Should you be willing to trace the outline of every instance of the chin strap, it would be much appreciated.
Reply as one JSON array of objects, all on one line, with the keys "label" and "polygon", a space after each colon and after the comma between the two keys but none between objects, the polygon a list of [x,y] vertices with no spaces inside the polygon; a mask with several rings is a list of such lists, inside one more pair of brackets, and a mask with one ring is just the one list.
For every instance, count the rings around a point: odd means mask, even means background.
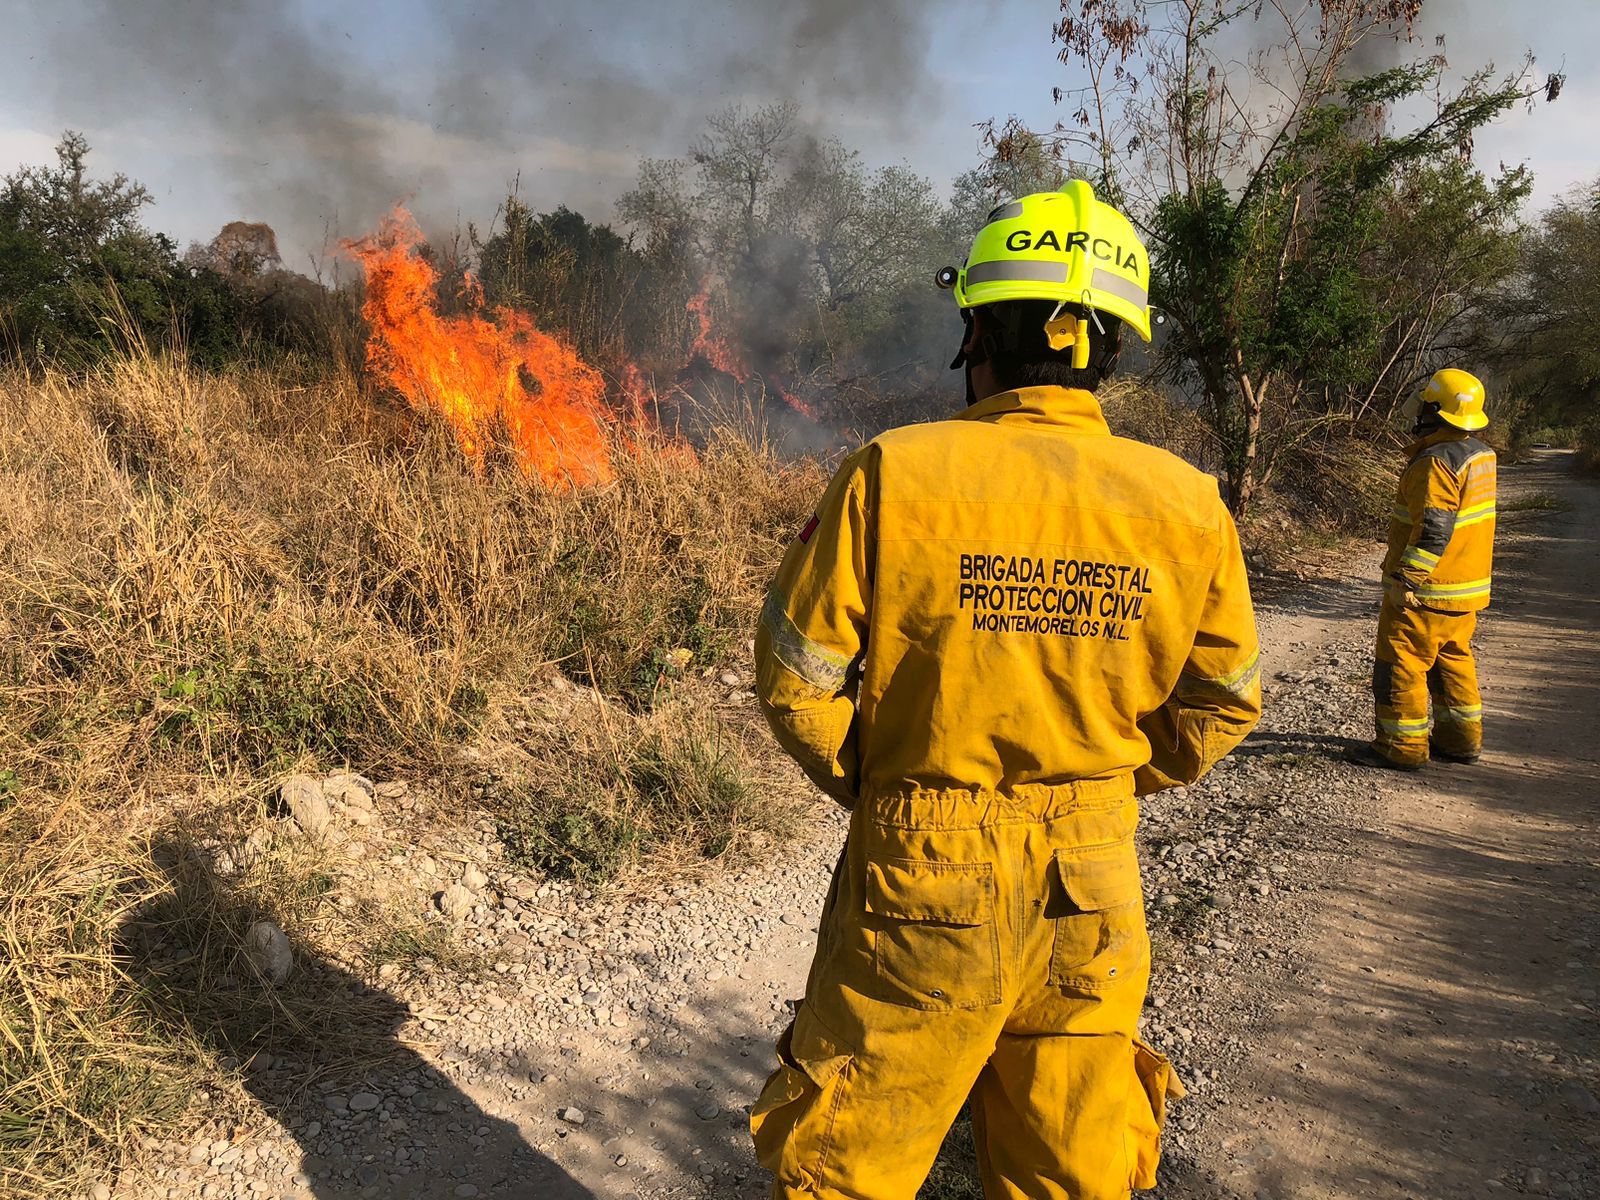
[{"label": "chin strap", "polygon": [[1420,406],[1417,418],[1412,429],[1413,436],[1428,436],[1444,427],[1445,423],[1440,416],[1440,405],[1433,402],[1427,402]]},{"label": "chin strap", "polygon": [[972,337],[974,318],[971,310],[963,310],[962,314],[964,325],[961,345],[950,364],[951,371],[966,366],[980,365],[1004,349],[1008,340],[1014,343],[1014,334],[1008,330],[1001,331],[1009,336],[1002,338],[993,331],[985,333],[971,352],[966,348]]},{"label": "chin strap", "polygon": [[962,310],[961,314],[963,321],[963,335],[956,354],[949,365],[949,370],[956,370],[967,364],[968,358],[966,346],[970,340],[973,327],[973,318],[971,310]]},{"label": "chin strap", "polygon": [[972,376],[974,367],[988,360],[994,350],[992,336],[986,335],[981,344],[969,353],[966,347],[971,340],[974,322],[971,310],[962,310],[964,330],[960,346],[948,369],[954,370],[964,368],[966,398],[968,408],[978,402],[973,385]]}]

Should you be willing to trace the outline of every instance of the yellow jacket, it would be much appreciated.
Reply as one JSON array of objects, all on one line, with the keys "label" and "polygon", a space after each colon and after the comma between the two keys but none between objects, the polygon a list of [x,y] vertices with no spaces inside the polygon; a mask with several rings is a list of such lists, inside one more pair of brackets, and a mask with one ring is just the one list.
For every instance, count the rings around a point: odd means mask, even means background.
[{"label": "yellow jacket", "polygon": [[1244,564],[1234,527],[1211,478],[1164,451],[1110,435],[1094,396],[1078,389],[1032,388],[992,396],[952,420],[891,430],[846,459],[776,576],[762,615],[756,644],[758,693],[778,740],[819,786],[842,802],[931,792],[1010,793],[1021,787],[1132,775],[1141,794],[1197,779],[1246,735],[1260,713],[1258,645]]},{"label": "yellow jacket", "polygon": [[1495,515],[1497,468],[1496,454],[1485,443],[1465,432],[1446,428],[1411,446],[1411,460],[1400,478],[1397,501],[1391,516],[1388,551],[1383,566],[1384,576],[1402,581],[1425,607],[1448,612],[1476,611],[1487,607],[1490,601]]}]

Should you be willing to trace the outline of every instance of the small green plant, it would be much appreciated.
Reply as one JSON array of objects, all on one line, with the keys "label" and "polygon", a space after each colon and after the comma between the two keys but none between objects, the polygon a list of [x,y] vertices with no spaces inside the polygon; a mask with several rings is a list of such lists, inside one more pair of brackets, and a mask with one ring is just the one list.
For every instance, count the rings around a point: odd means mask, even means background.
[{"label": "small green plant", "polygon": [[651,854],[684,854],[705,859],[721,857],[752,832],[780,829],[788,811],[782,804],[760,803],[748,779],[748,765],[737,742],[709,716],[674,702],[653,715],[637,717],[619,706],[612,718],[629,724],[614,728],[603,718],[600,731],[587,734],[603,751],[578,745],[585,733],[568,728],[542,758],[545,763],[576,762],[587,770],[526,779],[506,787],[500,799],[499,836],[513,860],[527,867],[594,882],[609,879]]},{"label": "small green plant", "polygon": [[448,926],[440,922],[409,921],[398,923],[387,923],[383,913],[375,912],[370,915],[376,920],[377,929],[361,948],[363,958],[373,966],[395,964],[408,968],[414,968],[421,959],[454,964],[454,945]]},{"label": "small green plant", "polygon": [[526,868],[590,882],[611,878],[636,858],[644,840],[642,833],[626,816],[608,810],[611,806],[596,798],[587,800],[570,794],[556,795],[538,789],[518,793],[507,805],[507,813],[497,824],[498,832],[512,861]]},{"label": "small green plant", "polygon": [[693,725],[656,732],[644,742],[630,768],[629,781],[643,808],[654,815],[658,835],[688,846],[704,857],[715,858],[727,851],[753,808],[753,796],[743,769],[725,734],[716,729]]},{"label": "small green plant", "polygon": [[1160,927],[1172,937],[1182,941],[1192,941],[1201,937],[1215,912],[1213,898],[1208,895],[1192,891],[1186,891],[1178,895],[1174,904],[1158,909]]},{"label": "small green plant", "polygon": [[336,760],[353,757],[371,736],[378,711],[366,683],[340,674],[321,662],[300,662],[292,647],[257,646],[237,657],[222,657],[197,665],[153,674],[155,739],[200,753],[210,761],[262,770],[276,770],[309,754],[325,754]]}]

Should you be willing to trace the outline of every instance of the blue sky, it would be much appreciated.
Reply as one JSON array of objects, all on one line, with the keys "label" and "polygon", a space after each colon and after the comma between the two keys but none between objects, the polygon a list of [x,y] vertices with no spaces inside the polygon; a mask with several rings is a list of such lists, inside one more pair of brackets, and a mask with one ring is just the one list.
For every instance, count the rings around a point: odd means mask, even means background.
[{"label": "blue sky", "polygon": [[[207,239],[231,218],[265,220],[277,229],[291,265],[303,267],[326,233],[359,233],[393,202],[406,199],[433,227],[488,218],[513,175],[536,207],[565,203],[605,220],[641,155],[681,155],[704,114],[725,104],[794,96],[811,122],[861,149],[872,163],[905,162],[941,188],[978,158],[978,123],[1015,114],[1039,126],[1057,119],[1050,88],[1075,83],[1048,40],[1055,0],[992,0],[976,3],[727,0],[439,3],[306,0],[126,0],[0,1],[0,167],[47,160],[59,130],[79,127],[91,137],[98,171],[124,171],[146,183],[158,200],[148,220],[183,241]],[[1463,69],[1492,58],[1509,67],[1530,48],[1544,71],[1570,66],[1569,86],[1557,105],[1512,115],[1477,140],[1480,164],[1527,162],[1537,174],[1537,204],[1600,172],[1600,87],[1583,69],[1600,41],[1600,4],[1579,0],[1513,6],[1477,0],[1429,0],[1417,49],[1431,52],[1435,30],[1446,28],[1452,65]],[[834,23],[822,31],[806,22],[816,13]]]}]

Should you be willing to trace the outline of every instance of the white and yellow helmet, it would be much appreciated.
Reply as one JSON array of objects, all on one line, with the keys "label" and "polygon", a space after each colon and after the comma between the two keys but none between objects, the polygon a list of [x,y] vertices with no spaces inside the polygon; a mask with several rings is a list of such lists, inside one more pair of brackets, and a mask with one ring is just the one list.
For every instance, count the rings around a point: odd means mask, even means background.
[{"label": "white and yellow helmet", "polygon": [[1454,368],[1446,368],[1436,372],[1406,408],[1407,419],[1414,424],[1425,408],[1435,409],[1440,420],[1462,431],[1481,430],[1490,423],[1485,411],[1486,391],[1483,383],[1470,372]]}]

